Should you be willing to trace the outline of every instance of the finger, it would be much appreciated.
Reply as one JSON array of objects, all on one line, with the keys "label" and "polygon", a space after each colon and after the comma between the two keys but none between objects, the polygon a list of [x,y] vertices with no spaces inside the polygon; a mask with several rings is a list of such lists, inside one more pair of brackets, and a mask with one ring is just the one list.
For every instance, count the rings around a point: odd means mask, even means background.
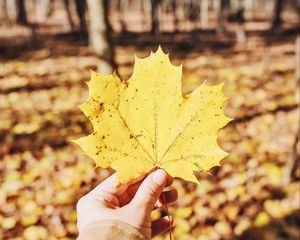
[{"label": "finger", "polygon": [[167,181],[165,185],[165,187],[166,187],[170,186],[173,182],[173,177],[168,174],[167,177]]},{"label": "finger", "polygon": [[[154,169],[156,168],[150,170],[150,171],[143,175],[131,182],[129,184],[128,190],[132,196],[133,197],[141,184],[146,177],[157,169]],[[167,180],[165,186],[166,187],[170,186],[173,182],[173,177],[168,174],[167,176]]]},{"label": "finger", "polygon": [[117,175],[115,172],[114,174],[107,178],[98,185],[91,191],[88,194],[96,195],[105,192],[103,193],[108,193],[114,195],[122,194],[123,192],[127,190],[128,186],[128,184],[123,184],[118,187],[117,188],[115,184],[117,179]]},{"label": "finger", "polygon": [[159,169],[154,172],[148,175],[142,183],[136,193],[130,204],[143,212],[147,215],[150,214],[155,204],[163,190],[164,187],[167,181],[167,174],[164,170],[160,169]]},{"label": "finger", "polygon": [[173,189],[166,191],[164,191],[157,201],[154,208],[155,209],[162,207],[165,204],[170,204],[176,201],[178,197],[178,193],[177,190]]},{"label": "finger", "polygon": [[[127,190],[130,193],[128,194],[131,198],[132,199],[134,197],[141,184],[143,181],[143,179],[139,181],[134,183],[135,184],[130,185]],[[167,175],[167,180],[165,186],[166,187],[170,186],[173,182],[173,178],[169,175]]]},{"label": "finger", "polygon": [[[103,196],[104,195],[108,197],[110,197],[106,195],[112,195],[118,197],[119,202],[120,206],[124,206],[124,205],[128,204],[135,195],[139,187],[147,175],[143,175],[131,182],[118,186],[115,185],[115,184],[117,180],[117,173],[114,173],[103,181],[91,191],[86,195],[91,196],[97,197],[99,195]],[[166,186],[172,185],[173,179],[169,174],[168,176]],[[148,175],[152,173],[156,169],[152,169],[147,173]]]},{"label": "finger", "polygon": [[116,185],[117,177],[117,173],[115,173],[103,181],[91,191],[87,194],[86,195],[86,199],[95,200],[98,202],[100,202],[104,201],[106,204],[111,203],[115,206],[117,206],[121,207],[125,205],[129,202],[128,188],[134,186],[136,186],[133,188],[137,188],[141,185],[141,180],[146,176],[142,176],[135,180],[131,182],[117,186]]},{"label": "finger", "polygon": [[119,196],[118,196],[120,204],[121,207],[128,204],[132,199],[135,196],[136,192],[140,186],[142,182],[141,180],[140,182],[136,182],[136,183],[128,187],[128,188],[124,193]]},{"label": "finger", "polygon": [[[123,206],[127,204],[133,199],[143,180],[146,176],[143,176],[143,179],[139,178],[139,181],[137,181],[135,180],[127,189],[124,193],[118,196],[120,204],[120,206]],[[168,174],[167,181],[165,187],[167,187],[171,185],[173,181],[173,178],[169,175]],[[150,173],[153,172],[152,170]],[[148,174],[149,176],[149,173]]]},{"label": "finger", "polygon": [[178,197],[178,193],[176,189],[170,189],[172,190],[164,191],[163,193],[159,198],[159,202],[162,204],[168,204],[172,203],[176,201]]},{"label": "finger", "polygon": [[[146,177],[158,169],[156,168],[154,168],[152,169],[146,173],[137,178],[132,181],[128,182],[129,188],[133,186],[135,190],[135,191],[131,190],[131,191],[135,193],[136,191],[137,190],[136,186],[140,186],[140,185]],[[165,187],[166,187],[170,186],[173,182],[173,177],[171,175],[167,174],[167,181],[165,185]]]},{"label": "finger", "polygon": [[166,216],[152,222],[151,227],[151,236],[152,238],[158,235],[168,231],[173,224],[173,220],[171,216]]}]

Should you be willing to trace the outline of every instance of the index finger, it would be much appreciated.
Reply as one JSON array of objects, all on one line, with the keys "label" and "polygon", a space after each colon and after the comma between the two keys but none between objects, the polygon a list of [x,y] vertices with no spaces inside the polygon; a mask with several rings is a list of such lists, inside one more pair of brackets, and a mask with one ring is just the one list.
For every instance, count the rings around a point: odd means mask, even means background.
[{"label": "index finger", "polygon": [[115,184],[117,179],[117,173],[114,173],[99,184],[92,190],[87,194],[96,194],[104,192],[109,193],[115,195],[119,192],[124,192],[128,187],[128,185],[126,184],[120,185],[118,188]]},{"label": "index finger", "polygon": [[[156,168],[152,169],[148,172],[146,174],[142,175],[134,180],[124,184],[117,186],[116,185],[117,178],[117,174],[116,172],[107,178],[99,184],[92,190],[87,194],[97,194],[103,192],[109,193],[113,195],[118,197],[122,195],[129,188],[130,188],[130,192],[134,195],[144,179],[152,172],[156,170],[154,169]],[[169,174],[168,176],[166,186],[166,187],[172,184],[173,180],[173,179]]]}]

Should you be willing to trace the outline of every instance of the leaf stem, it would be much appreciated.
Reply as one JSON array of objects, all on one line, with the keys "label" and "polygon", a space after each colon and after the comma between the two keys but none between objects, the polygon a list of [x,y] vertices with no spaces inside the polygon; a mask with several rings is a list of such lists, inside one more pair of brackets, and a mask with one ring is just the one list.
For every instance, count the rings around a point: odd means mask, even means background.
[{"label": "leaf stem", "polygon": [[[163,202],[163,206],[165,210],[168,217],[169,223],[169,240],[173,240],[172,233],[172,223],[171,216],[168,209],[165,197],[163,193],[161,194]],[[164,169],[158,166],[156,166],[156,171],[157,169],[161,169],[165,170]]]},{"label": "leaf stem", "polygon": [[169,239],[172,240],[173,240],[172,233],[172,224],[171,217],[169,213],[168,206],[167,208],[166,200],[164,194],[162,194],[162,198],[164,203],[163,204],[164,207],[168,217],[169,223]]}]

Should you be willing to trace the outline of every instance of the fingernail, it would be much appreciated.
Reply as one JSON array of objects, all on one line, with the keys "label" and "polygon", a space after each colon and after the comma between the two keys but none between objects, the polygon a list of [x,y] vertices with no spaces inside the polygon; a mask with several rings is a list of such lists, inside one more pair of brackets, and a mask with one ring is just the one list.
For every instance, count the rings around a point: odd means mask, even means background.
[{"label": "fingernail", "polygon": [[154,173],[152,179],[153,177],[153,181],[154,181],[158,184],[160,185],[164,183],[165,180],[167,175],[165,171],[161,169],[158,170],[154,172],[156,173]]}]

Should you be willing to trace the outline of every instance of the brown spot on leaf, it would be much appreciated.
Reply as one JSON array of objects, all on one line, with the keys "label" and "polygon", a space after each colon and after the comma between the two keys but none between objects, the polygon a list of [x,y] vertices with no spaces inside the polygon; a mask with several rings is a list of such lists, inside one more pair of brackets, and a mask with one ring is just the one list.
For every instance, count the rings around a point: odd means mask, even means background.
[{"label": "brown spot on leaf", "polygon": [[103,102],[101,102],[100,105],[99,110],[101,113],[104,112],[105,108]]}]

